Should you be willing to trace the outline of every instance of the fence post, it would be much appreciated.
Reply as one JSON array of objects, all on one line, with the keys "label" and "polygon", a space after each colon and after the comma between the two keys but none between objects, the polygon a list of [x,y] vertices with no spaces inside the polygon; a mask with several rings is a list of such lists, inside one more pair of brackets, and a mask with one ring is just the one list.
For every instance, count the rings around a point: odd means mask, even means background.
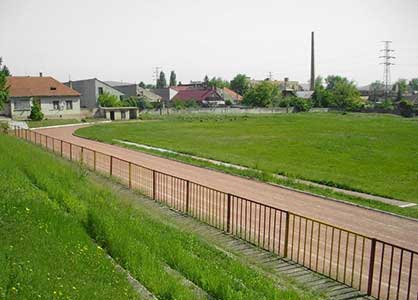
[{"label": "fence post", "polygon": [[14,126],[14,136],[17,137],[17,128],[18,127]]},{"label": "fence post", "polygon": [[[374,268],[375,259],[376,245],[376,239],[374,238],[372,239],[371,240],[371,246],[370,259],[368,277],[368,285],[367,294],[371,296],[373,284]],[[380,262],[383,263],[383,262],[384,261]]]},{"label": "fence post", "polygon": [[133,188],[132,187],[132,172],[131,163],[130,161],[128,165],[129,167],[129,189]]},{"label": "fence post", "polygon": [[189,196],[190,198],[189,193],[189,189],[190,183],[188,179],[186,182],[186,214],[189,214],[189,200],[190,202]]},{"label": "fence post", "polygon": [[63,142],[61,139],[60,144],[60,152],[62,158],[63,156]]},{"label": "fence post", "polygon": [[93,153],[94,159],[93,157],[94,162],[93,163],[94,167],[94,171],[96,171],[96,153],[95,149]]},{"label": "fence post", "polygon": [[72,143],[70,143],[70,161],[72,161]]},{"label": "fence post", "polygon": [[80,155],[80,161],[82,165],[83,163],[84,149],[83,145],[81,148]]},{"label": "fence post", "polygon": [[227,198],[227,231],[229,234],[231,227],[231,194],[228,193]]},{"label": "fence post", "polygon": [[156,173],[154,169],[153,172],[153,199],[156,200]]},{"label": "fence post", "polygon": [[27,136],[28,138],[27,129],[25,129],[25,130],[25,140],[28,140]]},{"label": "fence post", "polygon": [[55,154],[55,138],[52,138],[52,150]]},{"label": "fence post", "polygon": [[285,228],[284,245],[284,256],[285,258],[288,257],[288,247],[289,229],[289,225],[290,221],[289,216],[289,212],[287,211],[285,212],[286,218]]},{"label": "fence post", "polygon": [[110,156],[110,166],[109,173],[111,177],[113,173],[113,156]]}]

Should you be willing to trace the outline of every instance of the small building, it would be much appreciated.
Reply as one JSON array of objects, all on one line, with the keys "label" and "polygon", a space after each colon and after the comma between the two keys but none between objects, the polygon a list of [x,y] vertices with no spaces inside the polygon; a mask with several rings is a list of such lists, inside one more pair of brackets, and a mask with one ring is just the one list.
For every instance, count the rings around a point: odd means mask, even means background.
[{"label": "small building", "polygon": [[214,106],[225,105],[225,101],[223,97],[217,89],[213,88],[192,88],[194,89],[181,90],[174,96],[173,100],[184,101],[195,101],[199,103],[204,106]]},{"label": "small building", "polygon": [[111,120],[127,120],[136,119],[138,118],[139,110],[137,107],[101,107],[100,109],[101,113],[106,119]]},{"label": "small building", "polygon": [[151,89],[151,92],[160,96],[161,97],[163,102],[167,104],[168,103],[173,100],[173,99],[177,94],[179,92],[177,88],[178,87],[169,87],[167,88],[163,88]]},{"label": "small building", "polygon": [[112,82],[112,86],[116,89],[124,94],[123,98],[125,99],[131,97],[141,97],[146,99],[150,102],[161,102],[162,98],[161,96],[149,90],[143,88],[137,84],[123,84],[119,85]]},{"label": "small building", "polygon": [[230,89],[226,87],[222,88],[224,89],[220,89],[220,92],[223,97],[224,101],[230,100],[232,103],[239,104],[242,102],[243,98],[241,95]]},{"label": "small building", "polygon": [[96,78],[81,80],[74,81],[70,81],[63,84],[75,90],[81,94],[80,99],[80,104],[81,108],[92,109],[99,108],[99,104],[98,99],[101,94],[107,93],[113,95],[122,100],[124,96],[124,94],[110,85]]},{"label": "small building", "polygon": [[19,119],[24,120],[29,118],[31,111],[31,107],[36,103],[40,104],[41,110],[45,118],[80,118],[80,93],[63,84],[51,77],[44,77],[42,75],[38,77],[24,76],[9,76],[6,84],[9,88],[9,100],[4,110],[5,115],[14,119]]}]

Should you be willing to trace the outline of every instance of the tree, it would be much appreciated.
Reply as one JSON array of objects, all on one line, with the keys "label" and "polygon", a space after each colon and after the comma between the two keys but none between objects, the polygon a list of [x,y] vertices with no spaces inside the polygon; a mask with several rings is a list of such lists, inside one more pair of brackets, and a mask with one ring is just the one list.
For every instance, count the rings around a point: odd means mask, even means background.
[{"label": "tree", "polygon": [[41,110],[40,103],[36,101],[35,100],[31,108],[31,112],[29,118],[34,121],[41,121],[44,117],[44,115]]},{"label": "tree", "polygon": [[8,68],[5,66],[2,67],[4,68],[1,68],[2,64],[2,59],[0,56],[0,109],[2,109],[5,102],[7,102],[9,94],[9,88],[7,85],[7,76],[11,75],[10,74],[10,73],[7,68],[5,72],[5,67]]},{"label": "tree", "polygon": [[167,87],[167,83],[166,79],[165,74],[162,70],[159,75],[159,79],[157,81],[157,88],[165,88]]},{"label": "tree", "polygon": [[238,74],[231,80],[230,85],[231,89],[235,91],[237,93],[241,95],[245,95],[245,93],[249,90],[250,86],[250,83],[248,77],[244,74]]},{"label": "tree", "polygon": [[268,107],[272,105],[273,100],[278,96],[279,92],[278,86],[268,81],[264,81],[247,91],[244,96],[243,104],[255,107]]},{"label": "tree", "polygon": [[112,95],[109,93],[105,92],[99,96],[98,100],[101,107],[118,107],[122,106],[122,102],[119,100],[117,96],[113,95]]},{"label": "tree", "polygon": [[326,89],[325,88],[323,84],[323,78],[319,75],[315,80],[314,92],[312,96],[313,106],[318,107],[328,107],[330,103],[329,104],[330,96],[330,92]]},{"label": "tree", "polygon": [[360,94],[353,82],[349,82],[348,80],[338,80],[335,84],[332,90],[330,90],[330,100],[331,104],[342,110],[356,110],[360,108],[364,105],[360,96]]},{"label": "tree", "polygon": [[393,91],[394,89],[397,93],[397,95],[396,100],[399,101],[402,99],[402,95],[406,92],[407,92],[408,88],[408,84],[406,79],[398,79],[398,80],[393,87]]},{"label": "tree", "polygon": [[414,105],[411,101],[404,99],[400,101],[398,105],[398,108],[402,116],[407,117],[413,117],[414,115]]},{"label": "tree", "polygon": [[205,87],[208,87],[209,85],[209,79],[208,75],[205,75],[204,80],[203,78],[203,83]]},{"label": "tree", "polygon": [[144,88],[145,90],[146,86],[145,83],[142,81],[137,85],[140,87]]},{"label": "tree", "polygon": [[350,82],[347,78],[336,75],[330,75],[325,79],[326,85],[326,89],[329,90],[333,90],[338,82],[342,82],[348,84],[346,83],[350,83]]},{"label": "tree", "polygon": [[223,89],[225,87],[229,87],[229,82],[225,80],[224,80],[220,77],[213,77],[208,83],[210,87],[213,87]]},{"label": "tree", "polygon": [[170,76],[169,86],[177,86],[176,74],[175,71],[171,71]]},{"label": "tree", "polygon": [[372,83],[371,84],[369,90],[370,94],[369,96],[369,100],[376,102],[384,93],[384,89],[385,87],[384,83],[380,81],[376,81]]},{"label": "tree", "polygon": [[413,78],[415,79],[411,79],[409,82],[409,87],[411,91],[411,92],[418,91],[418,78]]}]

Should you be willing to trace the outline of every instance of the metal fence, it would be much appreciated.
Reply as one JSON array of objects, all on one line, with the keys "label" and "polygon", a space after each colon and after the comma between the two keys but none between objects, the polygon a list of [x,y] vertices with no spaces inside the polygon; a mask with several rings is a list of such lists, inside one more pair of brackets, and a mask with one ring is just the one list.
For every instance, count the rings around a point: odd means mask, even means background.
[{"label": "metal fence", "polygon": [[89,169],[115,177],[132,189],[138,190],[155,200],[217,228],[282,257],[287,258],[312,270],[380,299],[395,299],[418,300],[418,252],[313,219],[221,191],[178,177],[154,170],[129,161],[61,140],[33,131],[15,128],[10,134],[42,146],[55,153],[70,160],[79,162]]}]

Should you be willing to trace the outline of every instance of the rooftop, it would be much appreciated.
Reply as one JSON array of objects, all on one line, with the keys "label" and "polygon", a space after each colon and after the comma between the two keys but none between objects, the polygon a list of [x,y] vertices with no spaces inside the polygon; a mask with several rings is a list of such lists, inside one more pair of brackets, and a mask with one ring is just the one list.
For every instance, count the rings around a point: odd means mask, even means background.
[{"label": "rooftop", "polygon": [[12,97],[37,97],[46,96],[50,97],[55,96],[81,96],[78,92],[63,84],[51,77],[41,77],[19,76],[12,76],[7,78],[7,82],[6,84],[9,88],[9,95]]}]

